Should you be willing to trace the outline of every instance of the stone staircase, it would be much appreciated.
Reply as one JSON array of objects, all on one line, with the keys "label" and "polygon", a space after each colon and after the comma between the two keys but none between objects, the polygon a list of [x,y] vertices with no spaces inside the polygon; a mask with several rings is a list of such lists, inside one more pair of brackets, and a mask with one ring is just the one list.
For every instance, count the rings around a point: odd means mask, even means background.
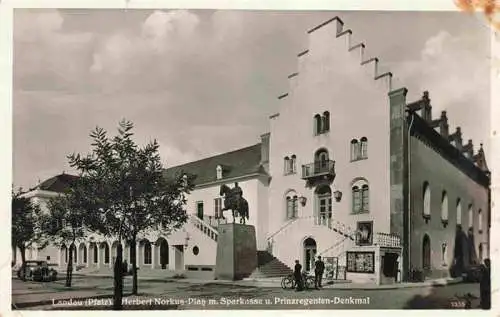
[{"label": "stone staircase", "polygon": [[266,251],[257,251],[258,263],[257,269],[251,274],[249,278],[267,278],[280,277],[288,275],[293,273],[293,270],[286,265],[268,252]]},{"label": "stone staircase", "polygon": [[210,225],[203,220],[199,218],[195,215],[190,215],[189,218],[190,222],[198,229],[202,232],[208,237],[214,241],[217,242],[218,236],[218,231]]}]

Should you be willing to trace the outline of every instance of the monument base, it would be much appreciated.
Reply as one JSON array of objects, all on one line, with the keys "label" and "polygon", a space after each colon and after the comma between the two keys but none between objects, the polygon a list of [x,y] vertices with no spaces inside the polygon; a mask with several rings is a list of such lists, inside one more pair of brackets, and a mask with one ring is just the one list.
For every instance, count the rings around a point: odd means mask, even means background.
[{"label": "monument base", "polygon": [[222,224],[218,226],[217,255],[216,259],[215,278],[221,280],[240,280],[249,276],[257,267],[257,253],[255,227],[250,225],[236,224],[228,223],[230,224]]}]

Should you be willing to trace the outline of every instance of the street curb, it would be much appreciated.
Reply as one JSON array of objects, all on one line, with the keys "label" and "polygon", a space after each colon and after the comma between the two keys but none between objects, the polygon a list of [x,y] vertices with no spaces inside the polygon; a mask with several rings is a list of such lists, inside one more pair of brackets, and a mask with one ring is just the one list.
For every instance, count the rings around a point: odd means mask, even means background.
[{"label": "street curb", "polygon": [[[437,281],[433,281],[422,283],[408,283],[402,284],[380,285],[369,286],[353,285],[349,283],[344,283],[325,285],[322,289],[348,290],[390,290],[410,288],[429,287],[439,287],[456,284],[462,283],[464,281],[461,279],[453,279],[455,280]],[[247,286],[260,287],[281,288],[281,285],[261,285],[257,286],[249,284],[236,282],[232,283],[208,282],[206,284],[229,285]]]},{"label": "street curb", "polygon": [[[432,281],[416,283],[403,283],[384,285],[375,285],[371,286],[355,285],[348,283],[342,283],[330,285],[325,285],[323,289],[350,290],[391,290],[411,288],[436,287],[464,283],[463,278],[457,278],[443,281]],[[273,283],[268,285],[252,285],[252,283],[266,283],[266,281],[259,281],[259,280],[243,282],[239,281],[231,281],[223,282],[216,280],[194,280],[186,279],[164,278],[165,279],[154,277],[142,277],[138,276],[138,281],[166,282],[165,283],[175,282],[191,284],[201,284],[224,285],[228,285],[250,287],[281,288],[282,285]],[[105,274],[80,274],[77,276],[84,277],[84,276],[91,277],[102,277],[111,278],[113,277]],[[342,285],[341,288],[337,286]],[[124,277],[128,278],[129,276]]]}]

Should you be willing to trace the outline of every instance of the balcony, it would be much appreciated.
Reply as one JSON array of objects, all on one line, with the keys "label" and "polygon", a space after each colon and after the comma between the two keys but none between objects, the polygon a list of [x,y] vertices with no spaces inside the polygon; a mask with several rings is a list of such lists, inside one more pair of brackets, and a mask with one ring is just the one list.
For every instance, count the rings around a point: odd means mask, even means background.
[{"label": "balcony", "polygon": [[378,245],[382,247],[387,247],[400,248],[401,246],[401,242],[399,237],[395,235],[386,233],[381,233],[379,232],[375,234],[375,245]]},{"label": "balcony", "polygon": [[323,161],[318,161],[308,164],[302,166],[302,179],[310,181],[316,179],[328,179],[333,180],[335,177],[335,161],[329,160]]}]

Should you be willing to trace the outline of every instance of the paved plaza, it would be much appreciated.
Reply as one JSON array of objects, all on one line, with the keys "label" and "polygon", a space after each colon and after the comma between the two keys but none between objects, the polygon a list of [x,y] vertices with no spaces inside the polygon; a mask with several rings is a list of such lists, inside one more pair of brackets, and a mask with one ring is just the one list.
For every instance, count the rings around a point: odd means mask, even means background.
[{"label": "paved plaza", "polygon": [[[291,290],[284,290],[278,287],[260,286],[256,283],[245,285],[212,281],[174,280],[155,281],[151,280],[139,280],[139,296],[131,296],[131,279],[126,277],[124,292],[124,309],[323,309],[391,309],[414,308],[464,308],[465,302],[464,297],[473,295],[470,300],[472,308],[479,307],[479,285],[463,283],[443,286],[406,287],[398,289],[364,289],[328,288],[298,292]],[[113,280],[108,277],[79,276],[74,278],[73,286],[69,289],[64,286],[64,280],[49,283],[23,282],[17,279],[12,279],[12,291],[13,309],[47,310],[70,309],[110,309]]]}]

